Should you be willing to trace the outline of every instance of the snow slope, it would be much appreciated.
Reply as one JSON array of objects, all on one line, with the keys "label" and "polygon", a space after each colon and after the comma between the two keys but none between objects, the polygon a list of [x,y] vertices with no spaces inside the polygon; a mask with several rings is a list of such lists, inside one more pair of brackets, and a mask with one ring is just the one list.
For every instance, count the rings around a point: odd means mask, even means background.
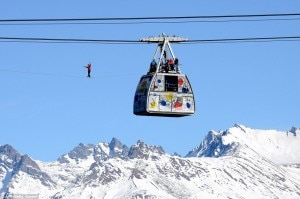
[{"label": "snow slope", "polygon": [[218,133],[214,131],[209,132],[209,133],[199,147],[197,147],[191,151],[189,153],[186,157],[216,157],[221,156],[228,152],[228,151],[233,149],[232,145],[242,145],[255,151],[259,154],[276,163],[281,164],[285,164],[300,163],[300,153],[297,152],[300,151],[300,130],[295,128],[285,132],[273,130],[259,130],[248,128],[244,126],[240,125],[236,125],[226,131],[222,131]]}]

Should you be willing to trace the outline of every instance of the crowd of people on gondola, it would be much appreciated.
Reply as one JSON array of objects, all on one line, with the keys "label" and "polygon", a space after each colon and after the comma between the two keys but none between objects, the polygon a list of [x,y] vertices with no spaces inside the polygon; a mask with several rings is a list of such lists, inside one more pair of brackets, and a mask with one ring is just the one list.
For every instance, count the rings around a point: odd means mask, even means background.
[{"label": "crowd of people on gondola", "polygon": [[[158,72],[162,72],[167,73],[172,72],[179,73],[179,62],[178,58],[175,58],[173,61],[173,58],[169,58],[171,59],[167,59],[164,61],[162,60],[159,66],[159,68]],[[150,69],[149,72],[151,73],[156,72],[157,68],[157,64],[155,60],[156,59],[153,59],[150,65]]]}]

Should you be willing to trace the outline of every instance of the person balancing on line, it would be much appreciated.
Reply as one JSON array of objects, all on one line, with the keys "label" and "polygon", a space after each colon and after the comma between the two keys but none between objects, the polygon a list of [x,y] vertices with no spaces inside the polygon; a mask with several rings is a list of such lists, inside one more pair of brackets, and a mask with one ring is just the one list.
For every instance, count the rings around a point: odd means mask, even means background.
[{"label": "person balancing on line", "polygon": [[90,77],[91,69],[91,63],[90,63],[86,66],[85,66],[87,69],[88,73],[87,77],[90,78],[91,76]]}]

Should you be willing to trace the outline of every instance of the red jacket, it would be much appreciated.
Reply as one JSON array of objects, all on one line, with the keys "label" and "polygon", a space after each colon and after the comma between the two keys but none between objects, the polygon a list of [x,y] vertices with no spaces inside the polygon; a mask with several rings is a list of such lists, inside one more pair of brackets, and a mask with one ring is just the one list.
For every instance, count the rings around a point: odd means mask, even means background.
[{"label": "red jacket", "polygon": [[86,67],[88,71],[91,71],[91,64],[87,64],[89,65]]}]

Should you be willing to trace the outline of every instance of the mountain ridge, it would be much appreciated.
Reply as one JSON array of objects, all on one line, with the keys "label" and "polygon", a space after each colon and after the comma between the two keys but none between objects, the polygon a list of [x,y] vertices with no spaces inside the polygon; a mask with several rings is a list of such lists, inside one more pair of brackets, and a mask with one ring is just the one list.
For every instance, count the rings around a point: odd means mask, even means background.
[{"label": "mountain ridge", "polygon": [[191,150],[185,157],[173,156],[166,153],[161,146],[148,145],[140,140],[129,148],[113,137],[110,143],[86,144],[81,143],[68,153],[64,154],[55,161],[48,163],[32,159],[27,155],[20,154],[10,145],[0,146],[0,194],[39,194],[39,198],[49,198],[53,199],[66,198],[139,198],[147,197],[158,198],[197,198],[201,197],[220,198],[251,198],[255,197],[288,198],[300,198],[300,156],[294,154],[300,147],[299,129],[294,127],[290,131],[262,130],[253,129],[240,125],[236,125],[224,131],[210,131],[200,145]]}]

